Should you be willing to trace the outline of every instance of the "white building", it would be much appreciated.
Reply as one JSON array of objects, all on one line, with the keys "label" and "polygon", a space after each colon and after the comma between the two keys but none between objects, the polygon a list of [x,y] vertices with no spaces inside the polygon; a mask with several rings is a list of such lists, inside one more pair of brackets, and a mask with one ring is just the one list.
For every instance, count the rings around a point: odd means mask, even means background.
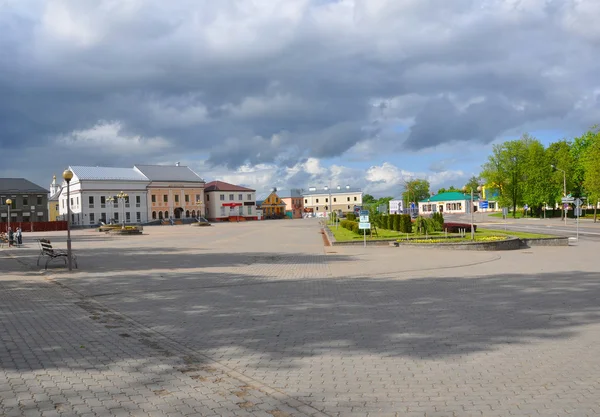
[{"label": "white building", "polygon": [[404,212],[404,204],[402,200],[403,199],[394,199],[389,202],[389,214],[403,214]]},{"label": "white building", "polygon": [[231,217],[242,217],[249,220],[257,220],[256,199],[256,194],[255,190],[219,181],[214,181],[206,184],[204,191],[206,209],[205,207],[206,219],[213,221],[220,221],[227,220]]},{"label": "white building", "polygon": [[310,187],[308,192],[302,194],[304,204],[304,212],[313,214],[318,217],[327,215],[331,210],[345,212],[352,212],[355,206],[362,206],[362,202],[363,192],[358,189],[354,189],[349,186],[343,188],[339,186],[335,188],[325,187],[318,191],[315,187]]},{"label": "white building", "polygon": [[[112,219],[117,223],[132,224],[148,222],[147,186],[150,184],[150,180],[140,172],[132,168],[90,167],[82,166],[72,166],[68,168],[73,172],[73,178],[70,183],[71,223],[75,226],[87,226],[96,225],[101,221],[107,223]],[[62,219],[66,219],[67,211],[67,183],[63,181],[58,199],[59,203],[59,213]],[[124,201],[117,199],[116,195],[122,191],[128,195]],[[109,197],[113,197],[115,202],[108,202]]]}]

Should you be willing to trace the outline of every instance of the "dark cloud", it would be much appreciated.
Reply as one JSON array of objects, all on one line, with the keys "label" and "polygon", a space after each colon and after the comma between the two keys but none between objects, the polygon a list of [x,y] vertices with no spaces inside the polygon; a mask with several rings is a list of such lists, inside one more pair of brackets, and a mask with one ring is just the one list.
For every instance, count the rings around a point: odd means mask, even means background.
[{"label": "dark cloud", "polygon": [[[366,139],[378,145],[371,150],[389,158],[390,152],[415,151],[453,141],[491,142],[505,131],[548,124],[574,130],[587,128],[600,114],[597,98],[600,46],[600,33],[589,20],[599,9],[596,0],[527,1],[491,0],[476,2],[470,0],[403,2],[388,0],[343,2],[278,0],[247,2],[180,0],[171,1],[119,2],[96,0],[61,0],[35,1],[5,0],[0,7],[0,51],[0,143],[4,158],[0,174],[14,171],[21,154],[39,161],[35,168],[50,174],[58,164],[138,163],[140,155],[118,152],[120,147],[140,146],[146,162],[165,161],[197,149],[209,154],[208,163],[230,167],[270,163],[289,168],[309,157],[336,158]],[[88,146],[61,150],[61,157],[43,159],[31,154],[54,155],[63,138],[83,130]],[[97,137],[99,122],[119,123],[120,129],[114,143]],[[409,132],[399,133],[397,125],[405,125]]]}]

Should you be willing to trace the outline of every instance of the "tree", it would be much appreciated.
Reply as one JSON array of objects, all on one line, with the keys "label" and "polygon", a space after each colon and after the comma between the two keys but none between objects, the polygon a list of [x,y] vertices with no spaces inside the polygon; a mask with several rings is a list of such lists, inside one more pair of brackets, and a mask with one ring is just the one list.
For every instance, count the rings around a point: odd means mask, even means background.
[{"label": "tree", "polygon": [[[571,144],[566,140],[560,140],[549,145],[546,151],[548,163],[555,168],[550,180],[546,202],[553,206],[561,202],[561,198],[564,196],[564,181],[566,178],[566,194],[569,194],[573,187],[574,168],[573,153],[571,150]],[[562,171],[565,171],[564,177]],[[563,209],[563,215],[565,214]]]},{"label": "tree", "polygon": [[526,144],[525,155],[526,156],[523,174],[524,181],[523,192],[523,201],[529,205],[534,213],[540,214],[543,204],[547,202],[547,198],[554,188],[549,180],[552,178],[552,167],[544,147],[537,139],[529,138]]},{"label": "tree", "polygon": [[405,190],[402,194],[402,199],[407,203],[406,206],[408,206],[410,202],[417,202],[421,201],[430,197],[430,185],[428,181],[424,179],[414,179],[416,180],[405,181]]},{"label": "tree", "polygon": [[587,198],[588,204],[592,203],[594,206],[594,222],[597,222],[597,208],[600,197],[600,130],[597,129],[594,133],[592,130],[583,135],[587,137],[587,145],[581,156],[581,163],[583,170],[583,185],[587,193]]},{"label": "tree", "polygon": [[448,192],[462,192],[462,189],[460,189],[452,185],[453,186],[451,186],[447,188],[442,188],[438,189],[437,194],[440,194]]},{"label": "tree", "polygon": [[488,160],[482,167],[481,177],[485,182],[486,186],[500,189],[500,196],[499,201],[502,206],[512,207],[513,211],[513,217],[516,217],[516,208],[523,202],[524,174],[527,144],[530,139],[528,135],[524,135],[518,140],[508,141],[498,145],[494,145],[492,155],[488,156]]},{"label": "tree", "polygon": [[363,201],[363,204],[372,204],[376,202],[376,200],[372,195],[368,194],[364,194],[362,201]]},{"label": "tree", "polygon": [[[466,188],[466,193],[471,193],[472,189],[474,193],[478,192],[477,188],[481,185],[481,178],[478,176],[472,176],[469,180],[465,186]],[[461,190],[456,190],[459,191],[463,191]]]}]

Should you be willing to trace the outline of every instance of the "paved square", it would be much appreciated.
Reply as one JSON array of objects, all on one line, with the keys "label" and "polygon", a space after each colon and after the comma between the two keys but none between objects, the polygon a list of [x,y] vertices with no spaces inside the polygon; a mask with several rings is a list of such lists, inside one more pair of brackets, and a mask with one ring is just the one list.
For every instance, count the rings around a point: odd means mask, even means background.
[{"label": "paved square", "polygon": [[[148,227],[144,236],[113,237],[90,230],[76,231],[72,240],[81,268],[68,275],[59,261],[44,274],[36,267],[37,249],[30,239],[47,234],[25,235],[27,247],[0,251],[0,340],[7,348],[0,353],[0,412],[4,415],[252,415],[272,416],[313,415],[343,416],[600,415],[600,350],[598,242],[583,242],[576,248],[537,248],[512,252],[461,252],[403,248],[324,247],[316,220],[295,220],[219,224],[205,229],[188,226]],[[64,236],[48,234],[57,247],[64,247]]]}]

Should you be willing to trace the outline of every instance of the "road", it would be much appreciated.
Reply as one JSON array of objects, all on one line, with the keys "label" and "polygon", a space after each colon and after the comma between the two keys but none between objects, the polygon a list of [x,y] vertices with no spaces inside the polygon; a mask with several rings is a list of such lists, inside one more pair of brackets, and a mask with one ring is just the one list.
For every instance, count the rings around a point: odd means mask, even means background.
[{"label": "road", "polygon": [[[483,216],[480,214],[475,214],[474,222],[478,227],[491,229],[509,230],[536,233],[541,233],[572,237],[577,237],[577,223],[575,219],[567,219],[567,225],[561,219],[540,219],[534,218],[512,219],[513,218],[504,219],[488,216]],[[581,219],[579,223],[579,238],[583,240],[587,240],[600,241],[600,223],[594,223],[589,219]],[[447,215],[445,220],[450,221],[470,222],[470,217],[462,215]]]}]

